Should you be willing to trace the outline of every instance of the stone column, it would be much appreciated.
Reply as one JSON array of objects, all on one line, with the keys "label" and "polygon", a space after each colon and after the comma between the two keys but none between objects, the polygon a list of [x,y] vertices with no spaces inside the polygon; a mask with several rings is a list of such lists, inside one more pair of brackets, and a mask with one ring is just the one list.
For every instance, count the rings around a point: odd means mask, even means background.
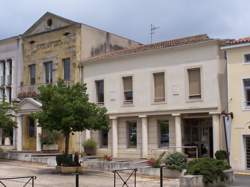
[{"label": "stone column", "polygon": [[41,144],[41,140],[42,128],[40,127],[39,126],[38,120],[35,121],[36,125],[36,151],[40,152],[41,150],[42,152]]},{"label": "stone column", "polygon": [[175,126],[175,139],[176,147],[176,151],[181,152],[182,152],[182,137],[181,122],[181,118],[180,114],[171,114],[174,116]]},{"label": "stone column", "polygon": [[143,115],[138,117],[141,118],[142,132],[141,131],[142,135],[142,150],[141,154],[142,158],[147,158],[148,156],[148,120],[146,115]]},{"label": "stone column", "polygon": [[212,116],[212,121],[213,137],[213,153],[215,156],[216,151],[220,150],[220,115],[217,113],[213,113]]},{"label": "stone column", "polygon": [[91,138],[91,131],[89,130],[85,130],[85,140],[87,140]]},{"label": "stone column", "polygon": [[16,140],[17,138],[17,144],[16,142],[17,146],[17,151],[22,151],[22,145],[23,141],[22,132],[22,116],[20,115],[18,115],[16,121],[17,119],[17,136]]},{"label": "stone column", "polygon": [[118,155],[118,131],[117,122],[117,118],[115,117],[110,118],[112,121],[112,155],[115,159]]}]

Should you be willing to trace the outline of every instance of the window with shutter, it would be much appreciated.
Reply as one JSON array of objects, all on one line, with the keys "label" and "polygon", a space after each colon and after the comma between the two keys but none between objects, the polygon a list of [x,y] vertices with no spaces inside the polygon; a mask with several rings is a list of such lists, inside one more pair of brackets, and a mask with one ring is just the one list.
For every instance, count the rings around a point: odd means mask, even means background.
[{"label": "window with shutter", "polygon": [[201,83],[200,68],[191,68],[193,69],[188,69],[188,73],[189,89],[189,98],[192,99],[197,99],[201,98]]},{"label": "window with shutter", "polygon": [[123,81],[124,95],[124,103],[133,103],[133,89],[132,76],[127,76],[129,77],[123,77]]},{"label": "window with shutter", "polygon": [[154,78],[154,101],[157,102],[161,102],[165,101],[165,87],[164,72],[160,72],[162,73],[155,73],[153,74]]}]

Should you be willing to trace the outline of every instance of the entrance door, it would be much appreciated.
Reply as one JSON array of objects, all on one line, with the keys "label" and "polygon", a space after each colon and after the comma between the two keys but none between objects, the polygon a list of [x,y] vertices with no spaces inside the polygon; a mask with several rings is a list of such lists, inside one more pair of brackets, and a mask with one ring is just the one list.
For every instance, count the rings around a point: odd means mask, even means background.
[{"label": "entrance door", "polygon": [[[198,153],[199,157],[212,157],[213,155],[213,151],[212,144],[213,146],[212,139],[212,120],[209,118],[193,118],[191,119],[184,119],[184,146],[197,146],[198,148]],[[194,156],[189,154],[193,152],[191,152],[187,149],[185,149],[185,151],[188,155],[193,157]]]},{"label": "entrance door", "polygon": [[246,136],[245,140],[246,142],[246,165],[247,169],[250,169],[250,136]]}]

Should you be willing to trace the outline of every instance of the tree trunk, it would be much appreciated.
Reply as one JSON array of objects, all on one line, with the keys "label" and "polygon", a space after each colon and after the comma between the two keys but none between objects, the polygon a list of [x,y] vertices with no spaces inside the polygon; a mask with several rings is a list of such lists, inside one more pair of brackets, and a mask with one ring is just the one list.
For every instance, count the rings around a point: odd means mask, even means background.
[{"label": "tree trunk", "polygon": [[70,133],[66,133],[68,134],[65,134],[65,155],[68,155],[69,151],[69,143],[70,137]]}]

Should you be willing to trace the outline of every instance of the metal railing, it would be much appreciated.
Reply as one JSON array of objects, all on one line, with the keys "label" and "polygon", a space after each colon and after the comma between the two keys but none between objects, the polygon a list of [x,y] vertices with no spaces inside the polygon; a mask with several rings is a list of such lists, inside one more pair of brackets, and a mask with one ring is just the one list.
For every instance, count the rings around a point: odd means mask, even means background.
[{"label": "metal railing", "polygon": [[[24,183],[22,187],[26,187],[26,186],[31,184],[32,187],[36,186],[35,185],[35,181],[37,177],[35,176],[25,176],[23,177],[14,177],[0,178],[0,185],[4,186],[2,187],[10,187],[8,186],[7,186],[6,181],[11,181],[19,183]],[[24,181],[19,179],[27,179]]]},{"label": "metal railing", "polygon": [[[130,168],[126,169],[123,169],[113,170],[114,178],[114,187],[117,187],[117,182],[116,177],[117,175],[122,183],[122,187],[124,186],[129,187],[129,184],[128,183],[132,176],[134,175],[134,181],[133,183],[134,187],[136,187],[136,173],[138,169],[136,168]],[[131,171],[128,176],[128,178],[126,175],[126,178],[122,177],[121,172],[125,172],[123,171]]]}]

